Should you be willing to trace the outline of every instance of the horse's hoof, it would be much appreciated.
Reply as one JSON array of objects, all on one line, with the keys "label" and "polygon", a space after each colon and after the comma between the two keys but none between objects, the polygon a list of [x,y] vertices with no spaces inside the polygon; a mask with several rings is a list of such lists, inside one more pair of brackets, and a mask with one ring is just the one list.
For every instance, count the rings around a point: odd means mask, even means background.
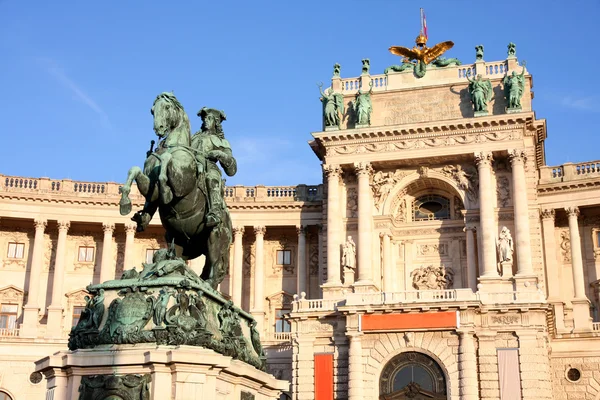
[{"label": "horse's hoof", "polygon": [[130,200],[128,199],[122,199],[120,203],[120,214],[123,216],[128,215],[132,210],[132,204]]}]

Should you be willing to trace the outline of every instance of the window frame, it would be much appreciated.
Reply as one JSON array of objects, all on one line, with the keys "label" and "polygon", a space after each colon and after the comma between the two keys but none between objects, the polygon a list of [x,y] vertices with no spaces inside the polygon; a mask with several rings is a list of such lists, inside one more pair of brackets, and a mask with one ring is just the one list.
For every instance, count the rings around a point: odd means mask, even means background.
[{"label": "window frame", "polygon": [[[0,303],[0,329],[5,329],[10,330],[17,329],[18,325],[17,321],[19,314],[19,304],[13,303],[7,302],[9,303]],[[7,311],[3,311],[3,306],[15,306],[15,312]],[[6,326],[2,326],[2,317],[6,317],[7,324]],[[14,317],[11,325],[10,317]]]},{"label": "window frame", "polygon": [[[276,252],[276,265],[281,266],[287,266],[292,265],[292,253],[291,249],[278,249]],[[279,258],[280,252],[282,255],[282,263],[278,262],[280,261],[280,256]],[[288,256],[288,261],[286,264],[286,253]]]},{"label": "window frame", "polygon": [[[25,255],[25,243],[18,242],[14,241],[12,241],[8,243],[7,252],[7,258],[9,259],[16,260],[20,260],[24,259]],[[11,256],[11,245],[14,245],[14,249],[13,256]],[[21,256],[17,258],[19,247],[21,250]]]},{"label": "window frame", "polygon": [[[96,248],[93,246],[83,245],[79,245],[78,248],[77,258],[77,262],[82,263],[93,263],[95,259],[96,252]],[[85,249],[85,255],[82,260],[81,256],[82,252],[81,254],[82,249]],[[89,260],[88,258],[89,252],[91,249],[91,256]]]},{"label": "window frame", "polygon": [[276,308],[274,315],[274,323],[273,328],[275,333],[286,333],[291,332],[291,324],[285,317],[292,311],[287,308]]}]

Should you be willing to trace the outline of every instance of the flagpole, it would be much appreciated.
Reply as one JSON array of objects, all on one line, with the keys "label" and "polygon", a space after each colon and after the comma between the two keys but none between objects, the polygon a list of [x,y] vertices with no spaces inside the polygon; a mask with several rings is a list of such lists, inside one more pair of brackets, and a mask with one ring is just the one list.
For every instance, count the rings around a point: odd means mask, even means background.
[{"label": "flagpole", "polygon": [[420,19],[421,27],[421,31],[420,31],[422,35],[424,33],[423,18],[423,8],[420,8]]}]

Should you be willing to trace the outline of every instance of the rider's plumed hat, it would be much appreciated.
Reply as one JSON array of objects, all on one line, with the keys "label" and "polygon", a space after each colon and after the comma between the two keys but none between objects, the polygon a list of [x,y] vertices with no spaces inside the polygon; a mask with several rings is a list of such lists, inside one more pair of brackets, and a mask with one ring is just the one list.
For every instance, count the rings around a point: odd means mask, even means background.
[{"label": "rider's plumed hat", "polygon": [[213,117],[221,122],[225,120],[226,120],[226,116],[224,112],[220,110],[204,107],[196,114],[204,120],[207,115],[212,115]]}]

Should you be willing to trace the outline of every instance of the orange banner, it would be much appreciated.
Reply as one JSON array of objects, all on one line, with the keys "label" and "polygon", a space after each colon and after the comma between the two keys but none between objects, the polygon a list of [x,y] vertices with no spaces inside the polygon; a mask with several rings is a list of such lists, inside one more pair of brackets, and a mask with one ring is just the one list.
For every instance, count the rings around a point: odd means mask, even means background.
[{"label": "orange banner", "polygon": [[315,400],[334,400],[333,372],[333,354],[314,354],[314,378]]},{"label": "orange banner", "polygon": [[362,331],[389,330],[420,329],[438,329],[457,328],[458,323],[457,318],[457,313],[454,311],[427,313],[413,314],[371,314],[362,316]]}]

